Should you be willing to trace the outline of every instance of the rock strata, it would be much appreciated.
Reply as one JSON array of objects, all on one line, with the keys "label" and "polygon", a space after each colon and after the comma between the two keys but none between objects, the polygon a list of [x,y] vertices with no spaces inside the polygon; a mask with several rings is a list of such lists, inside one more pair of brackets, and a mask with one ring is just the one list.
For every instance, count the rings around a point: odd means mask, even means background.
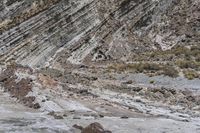
[{"label": "rock strata", "polygon": [[196,0],[187,1],[189,0],[146,0],[148,1],[137,0],[133,1],[129,0],[79,0],[75,1],[71,0],[15,0],[2,0],[0,4],[0,60],[6,62],[13,60],[25,65],[36,66],[40,66],[50,59],[61,47],[65,49],[66,57],[69,62],[77,64],[82,63],[85,61],[95,61],[113,59],[124,60],[129,59],[130,54],[155,49],[169,49],[178,44],[179,45],[197,44],[199,41],[199,13],[198,8],[199,2]]}]

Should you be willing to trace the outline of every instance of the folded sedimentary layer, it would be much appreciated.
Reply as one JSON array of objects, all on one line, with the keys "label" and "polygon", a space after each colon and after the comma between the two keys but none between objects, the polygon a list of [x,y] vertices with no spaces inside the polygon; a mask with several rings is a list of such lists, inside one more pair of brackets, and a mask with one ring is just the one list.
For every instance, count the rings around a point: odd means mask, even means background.
[{"label": "folded sedimentary layer", "polygon": [[42,65],[61,48],[69,49],[70,55],[67,60],[73,63],[80,63],[89,56],[92,55],[91,59],[93,60],[113,58],[114,59],[124,59],[133,52],[142,52],[146,50],[159,49],[159,48],[164,50],[169,49],[180,43],[187,42],[187,38],[189,38],[190,43],[199,42],[198,38],[199,32],[199,2],[196,0],[189,1],[185,0],[118,0],[36,0],[2,0],[0,3],[0,60],[4,62],[14,60],[24,65],[34,66],[38,66]]}]

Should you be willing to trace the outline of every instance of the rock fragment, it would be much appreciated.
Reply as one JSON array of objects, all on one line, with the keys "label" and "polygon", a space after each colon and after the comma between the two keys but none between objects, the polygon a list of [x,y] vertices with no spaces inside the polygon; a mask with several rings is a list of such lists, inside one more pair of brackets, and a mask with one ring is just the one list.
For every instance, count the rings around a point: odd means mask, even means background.
[{"label": "rock fragment", "polygon": [[86,127],[82,129],[81,133],[113,133],[110,131],[105,130],[101,124],[96,122],[94,123],[93,123]]}]

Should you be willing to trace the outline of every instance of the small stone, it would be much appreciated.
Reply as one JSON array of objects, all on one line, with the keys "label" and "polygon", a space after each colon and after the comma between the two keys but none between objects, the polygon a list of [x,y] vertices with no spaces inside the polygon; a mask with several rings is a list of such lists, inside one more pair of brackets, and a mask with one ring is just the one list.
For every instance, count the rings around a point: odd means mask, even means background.
[{"label": "small stone", "polygon": [[42,102],[45,102],[47,100],[43,99]]},{"label": "small stone", "polygon": [[83,130],[83,127],[76,124],[72,126],[75,128],[81,130]]},{"label": "small stone", "polygon": [[185,119],[181,121],[185,122],[189,122],[189,120],[187,119]]},{"label": "small stone", "polygon": [[87,114],[83,114],[83,116],[89,117],[91,115]]},{"label": "small stone", "polygon": [[99,117],[102,118],[105,116],[101,114],[100,113]]},{"label": "small stone", "polygon": [[77,93],[83,94],[87,94],[88,92],[89,91],[85,89],[83,90],[79,90],[79,92]]},{"label": "small stone", "polygon": [[99,123],[96,122],[91,124],[85,128],[83,128],[81,133],[113,133],[111,131],[105,130],[104,130],[103,126]]},{"label": "small stone", "polygon": [[144,88],[140,87],[134,87],[130,89],[135,92],[139,92]]},{"label": "small stone", "polygon": [[76,116],[74,116],[73,119],[82,119],[80,117]]},{"label": "small stone", "polygon": [[134,109],[134,107],[128,107],[129,111],[130,110]]},{"label": "small stone", "polygon": [[68,112],[73,113],[75,112],[75,110],[71,110]]},{"label": "small stone", "polygon": [[124,83],[128,84],[132,84],[134,82],[131,80],[129,80]]},{"label": "small stone", "polygon": [[34,109],[38,109],[41,108],[40,104],[39,103],[35,103],[33,106]]},{"label": "small stone", "polygon": [[128,119],[130,117],[126,116],[122,116],[121,119]]},{"label": "small stone", "polygon": [[55,112],[53,111],[51,112],[50,112],[46,115],[49,115],[54,116],[55,114]]},{"label": "small stone", "polygon": [[69,96],[73,96],[75,94],[71,93],[70,92]]},{"label": "small stone", "polygon": [[65,119],[60,115],[54,115],[54,118],[57,119]]},{"label": "small stone", "polygon": [[67,114],[63,114],[63,117],[67,117]]},{"label": "small stone", "polygon": [[135,99],[135,102],[142,102],[141,99]]}]

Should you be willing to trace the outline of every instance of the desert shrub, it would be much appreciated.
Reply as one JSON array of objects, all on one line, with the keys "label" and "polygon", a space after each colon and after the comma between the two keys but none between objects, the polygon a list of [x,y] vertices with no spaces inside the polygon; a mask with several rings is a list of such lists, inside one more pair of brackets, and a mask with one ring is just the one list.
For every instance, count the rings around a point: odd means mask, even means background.
[{"label": "desert shrub", "polygon": [[109,66],[108,65],[108,69],[114,70],[117,71],[133,71],[137,72],[152,71],[156,71],[160,70],[160,66],[159,64],[149,63],[138,63],[136,64],[113,64]]},{"label": "desert shrub", "polygon": [[200,46],[192,46],[191,49],[191,51],[199,50],[200,52]]},{"label": "desert shrub", "polygon": [[154,80],[150,80],[149,82],[150,84],[154,84],[156,82]]},{"label": "desert shrub", "polygon": [[185,69],[189,68],[194,69],[199,69],[200,66],[199,63],[198,63],[194,61],[190,61],[180,60],[176,62],[176,65],[180,67],[182,69],[187,68]]},{"label": "desert shrub", "polygon": [[184,70],[184,75],[187,79],[191,80],[195,78],[200,78],[200,76],[196,71],[192,70],[186,70],[185,72]]},{"label": "desert shrub", "polygon": [[195,57],[195,61],[200,62],[200,53]]},{"label": "desert shrub", "polygon": [[40,70],[41,73],[45,75],[47,75],[51,77],[56,78],[60,77],[64,74],[59,70],[51,68],[44,68]]},{"label": "desert shrub", "polygon": [[147,63],[143,63],[145,64],[141,64],[140,67],[141,67],[145,70],[149,70],[156,71],[160,70],[160,65],[159,64],[151,63],[153,64]]},{"label": "desert shrub", "polygon": [[114,70],[112,71],[116,71],[121,72],[126,70],[127,69],[127,65],[125,64],[118,63],[116,64],[112,64],[107,67],[108,70],[110,71]]},{"label": "desert shrub", "polygon": [[200,52],[200,50],[198,49],[194,49],[196,50],[191,50],[190,53],[190,55],[194,57],[198,55]]},{"label": "desert shrub", "polygon": [[185,47],[179,47],[181,46],[177,47],[176,48],[171,50],[171,53],[175,54],[177,56],[184,54],[184,55],[188,54],[189,55],[190,50],[189,49]]},{"label": "desert shrub", "polygon": [[108,70],[113,70],[118,72],[122,72],[126,71],[140,73],[148,73],[163,74],[170,77],[177,77],[179,73],[173,66],[166,65],[162,65],[154,63],[139,63],[135,64],[113,64],[107,67]]},{"label": "desert shrub", "polygon": [[160,68],[159,64],[151,63],[141,63],[137,64],[128,64],[128,69],[134,71],[142,73],[142,72],[149,71],[159,71],[160,69]]},{"label": "desert shrub", "polygon": [[175,77],[173,78],[178,77],[179,73],[173,66],[164,66],[163,69],[163,73],[161,74],[163,74],[170,77]]}]

